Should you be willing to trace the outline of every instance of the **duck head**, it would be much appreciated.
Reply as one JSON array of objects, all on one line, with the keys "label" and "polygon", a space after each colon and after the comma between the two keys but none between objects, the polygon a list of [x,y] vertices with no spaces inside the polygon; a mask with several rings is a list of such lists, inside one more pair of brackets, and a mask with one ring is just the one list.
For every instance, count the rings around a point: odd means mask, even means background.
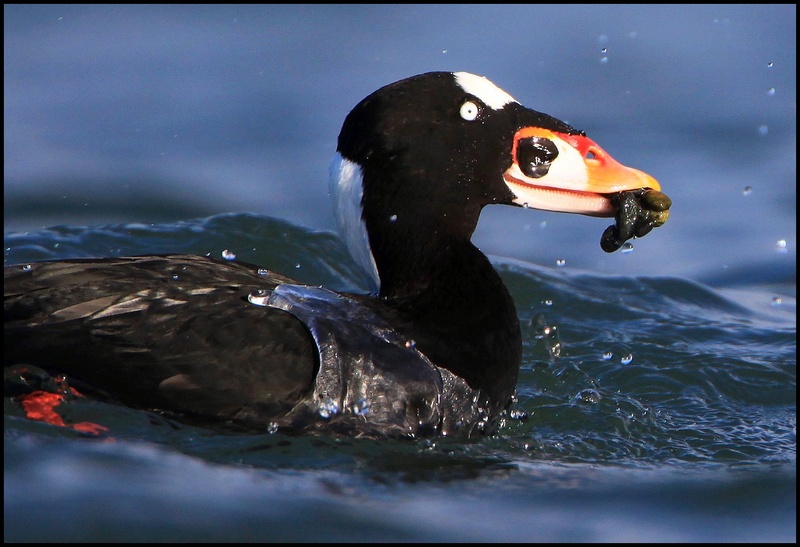
[{"label": "duck head", "polygon": [[398,238],[414,241],[420,247],[448,245],[460,241],[469,241],[484,205],[502,204],[552,211],[616,218],[603,237],[603,248],[610,252],[632,237],[640,237],[665,221],[671,204],[654,178],[641,171],[621,165],[582,131],[546,114],[525,107],[486,78],[465,72],[432,72],[408,78],[383,87],[362,100],[347,116],[338,139],[337,153],[331,165],[330,186],[338,227],[351,254],[373,282],[373,289],[381,292],[381,282],[393,252],[412,252],[413,245],[394,245]]}]

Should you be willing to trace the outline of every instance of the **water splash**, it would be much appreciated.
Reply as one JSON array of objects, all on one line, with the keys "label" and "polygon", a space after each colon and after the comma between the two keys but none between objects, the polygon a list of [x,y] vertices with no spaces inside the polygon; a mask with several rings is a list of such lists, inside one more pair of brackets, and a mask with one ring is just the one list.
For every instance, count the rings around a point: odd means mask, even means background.
[{"label": "water splash", "polygon": [[529,414],[525,410],[519,409],[511,409],[508,414],[510,419],[521,421],[527,420],[529,418]]},{"label": "water splash", "polygon": [[351,409],[352,413],[361,416],[366,416],[369,412],[371,406],[369,401],[365,398],[360,398],[352,404]]},{"label": "water splash", "polygon": [[601,394],[595,389],[588,388],[582,390],[575,395],[574,399],[578,402],[590,404],[597,404],[602,398]]},{"label": "water splash", "polygon": [[559,358],[562,351],[562,345],[559,334],[558,327],[555,325],[547,323],[543,315],[539,314],[532,322],[532,326],[534,330],[534,336],[536,340],[541,340],[547,353],[552,360]]},{"label": "water splash", "polygon": [[335,415],[339,413],[339,406],[337,402],[330,398],[328,398],[319,405],[318,412],[319,416],[324,419],[328,419]]},{"label": "water splash", "polygon": [[254,290],[249,293],[247,298],[248,302],[254,305],[261,306],[268,306],[268,299],[272,291],[259,289],[260,290]]}]

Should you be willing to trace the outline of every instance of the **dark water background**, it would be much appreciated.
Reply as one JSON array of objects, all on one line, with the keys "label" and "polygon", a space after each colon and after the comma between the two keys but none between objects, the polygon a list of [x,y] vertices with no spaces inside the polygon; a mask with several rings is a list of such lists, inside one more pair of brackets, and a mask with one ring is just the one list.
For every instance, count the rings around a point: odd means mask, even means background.
[{"label": "dark water background", "polygon": [[219,255],[226,248],[242,259],[336,289],[357,289],[363,284],[335,235],[326,192],[326,172],[342,118],[359,99],[386,83],[427,70],[466,70],[486,75],[522,102],[580,127],[620,161],[653,174],[675,202],[669,223],[635,244],[633,253],[606,255],[598,246],[606,220],[503,208],[487,208],[476,238],[509,284],[526,331],[517,411],[496,437],[472,441],[396,442],[222,434],[159,416],[97,403],[73,403],[70,418],[110,424],[109,434],[97,439],[20,418],[18,410],[6,400],[4,447],[4,540],[86,540],[795,541],[796,531],[796,6],[274,6],[158,7],[4,6],[4,265],[62,257],[182,252]]}]

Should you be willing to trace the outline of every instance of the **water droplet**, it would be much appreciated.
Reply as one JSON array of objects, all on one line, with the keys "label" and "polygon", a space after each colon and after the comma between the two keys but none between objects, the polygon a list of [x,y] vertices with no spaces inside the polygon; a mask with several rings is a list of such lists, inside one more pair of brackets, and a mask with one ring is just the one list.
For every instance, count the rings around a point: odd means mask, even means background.
[{"label": "water droplet", "polygon": [[556,265],[559,267],[561,267],[565,266],[566,262],[565,259],[557,259],[556,261]]},{"label": "water droplet", "polygon": [[601,394],[597,391],[593,389],[582,389],[575,397],[576,401],[585,403],[594,404],[598,403],[602,398]]},{"label": "water droplet", "polygon": [[221,254],[224,259],[227,260],[231,261],[236,259],[236,254],[226,249],[224,250],[223,250]]},{"label": "water droplet", "polygon": [[772,305],[773,305],[777,306],[782,304],[782,298],[777,296],[772,298]]},{"label": "water droplet", "polygon": [[743,195],[746,196],[750,195],[751,194],[753,189],[752,188],[751,186],[746,186],[743,190]]},{"label": "water droplet", "polygon": [[357,415],[364,416],[368,413],[370,408],[370,404],[368,400],[364,398],[360,398],[353,404],[351,409],[353,413]]},{"label": "water droplet", "polygon": [[773,62],[769,62],[767,65],[768,68],[772,68],[774,65],[774,63]]},{"label": "water droplet", "polygon": [[607,64],[608,62],[608,57],[606,56],[600,58],[600,62],[603,64]]},{"label": "water droplet", "polygon": [[605,351],[602,356],[603,360],[607,361],[613,358],[613,353],[610,351]]},{"label": "water droplet", "polygon": [[416,344],[417,343],[413,340],[409,340],[405,342],[405,347],[408,348],[414,348]]},{"label": "water droplet", "polygon": [[770,87],[767,92],[767,94],[771,96],[776,94],[776,89],[773,87]]},{"label": "water droplet", "polygon": [[512,419],[522,421],[528,419],[529,415],[525,410],[518,409],[514,409],[509,411],[509,417]]},{"label": "water droplet", "polygon": [[476,425],[478,431],[482,432],[486,431],[487,427],[489,424],[489,415],[486,409],[482,407],[478,407],[477,411],[480,416],[480,418]]},{"label": "water droplet", "polygon": [[530,208],[529,204],[527,203],[529,202],[524,202],[522,205],[523,208],[526,209]]},{"label": "water droplet", "polygon": [[301,266],[298,262],[296,265],[295,263],[295,268],[298,269],[302,268],[301,267]]},{"label": "water droplet", "polygon": [[318,410],[318,414],[324,419],[328,419],[332,416],[338,414],[339,410],[339,406],[334,400],[329,398],[322,402]]},{"label": "water droplet", "polygon": [[768,131],[768,126],[766,125],[760,125],[758,129],[760,135],[764,136],[767,135]]},{"label": "water droplet", "polygon": [[776,252],[781,253],[788,253],[787,243],[786,240],[782,239],[776,242],[775,247]]},{"label": "water droplet", "polygon": [[263,268],[259,268],[256,273],[260,276],[268,276],[270,273],[271,272],[267,269]]},{"label": "water droplet", "polygon": [[631,363],[633,359],[633,355],[632,354],[628,354],[623,357],[620,359],[621,364],[626,365]]},{"label": "water droplet", "polygon": [[269,306],[267,301],[272,291],[264,290],[254,290],[249,293],[247,298],[250,303],[255,305],[262,306]]},{"label": "water droplet", "polygon": [[546,221],[541,221],[539,226],[540,226],[541,229],[544,229],[546,227],[547,223]]},{"label": "water droplet", "polygon": [[419,443],[420,448],[424,450],[430,450],[434,449],[436,445],[434,441],[430,439],[426,438],[427,439],[422,439]]},{"label": "water droplet", "polygon": [[277,423],[273,422],[269,422],[267,426],[267,433],[272,434],[274,434],[278,432],[279,427]]},{"label": "water droplet", "polygon": [[548,299],[544,301],[544,304],[547,306],[551,306],[553,305],[553,301],[549,299]]},{"label": "water droplet", "polygon": [[543,341],[544,349],[549,353],[551,357],[556,358],[560,357],[561,351],[561,343],[557,326],[547,324],[543,315],[539,314],[532,320],[531,325],[534,329],[534,335],[535,339]]},{"label": "water droplet", "polygon": [[173,280],[178,280],[179,278],[178,274],[173,274],[172,277]]},{"label": "water droplet", "polygon": [[630,243],[626,241],[621,248],[621,253],[626,254],[630,253],[634,250],[634,246]]},{"label": "water droplet", "polygon": [[32,269],[32,265],[30,264],[24,264],[26,265],[22,265],[22,270],[25,271],[29,271]]},{"label": "water droplet", "polygon": [[398,217],[396,214],[394,214],[389,217],[390,222],[396,222]]}]

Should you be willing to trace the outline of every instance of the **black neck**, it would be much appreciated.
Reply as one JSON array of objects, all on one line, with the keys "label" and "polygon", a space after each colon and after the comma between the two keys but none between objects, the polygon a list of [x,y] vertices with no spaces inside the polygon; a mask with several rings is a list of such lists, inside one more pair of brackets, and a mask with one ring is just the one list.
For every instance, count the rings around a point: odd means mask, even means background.
[{"label": "black neck", "polygon": [[442,223],[428,229],[424,221],[403,223],[400,217],[385,228],[396,232],[380,239],[381,246],[373,250],[381,281],[380,297],[398,316],[392,319],[399,331],[415,341],[417,348],[436,364],[465,379],[472,388],[482,390],[490,397],[495,411],[503,407],[512,395],[516,382],[521,356],[521,335],[514,303],[507,289],[487,258],[468,240],[478,219],[475,213],[475,220],[443,233]]}]

